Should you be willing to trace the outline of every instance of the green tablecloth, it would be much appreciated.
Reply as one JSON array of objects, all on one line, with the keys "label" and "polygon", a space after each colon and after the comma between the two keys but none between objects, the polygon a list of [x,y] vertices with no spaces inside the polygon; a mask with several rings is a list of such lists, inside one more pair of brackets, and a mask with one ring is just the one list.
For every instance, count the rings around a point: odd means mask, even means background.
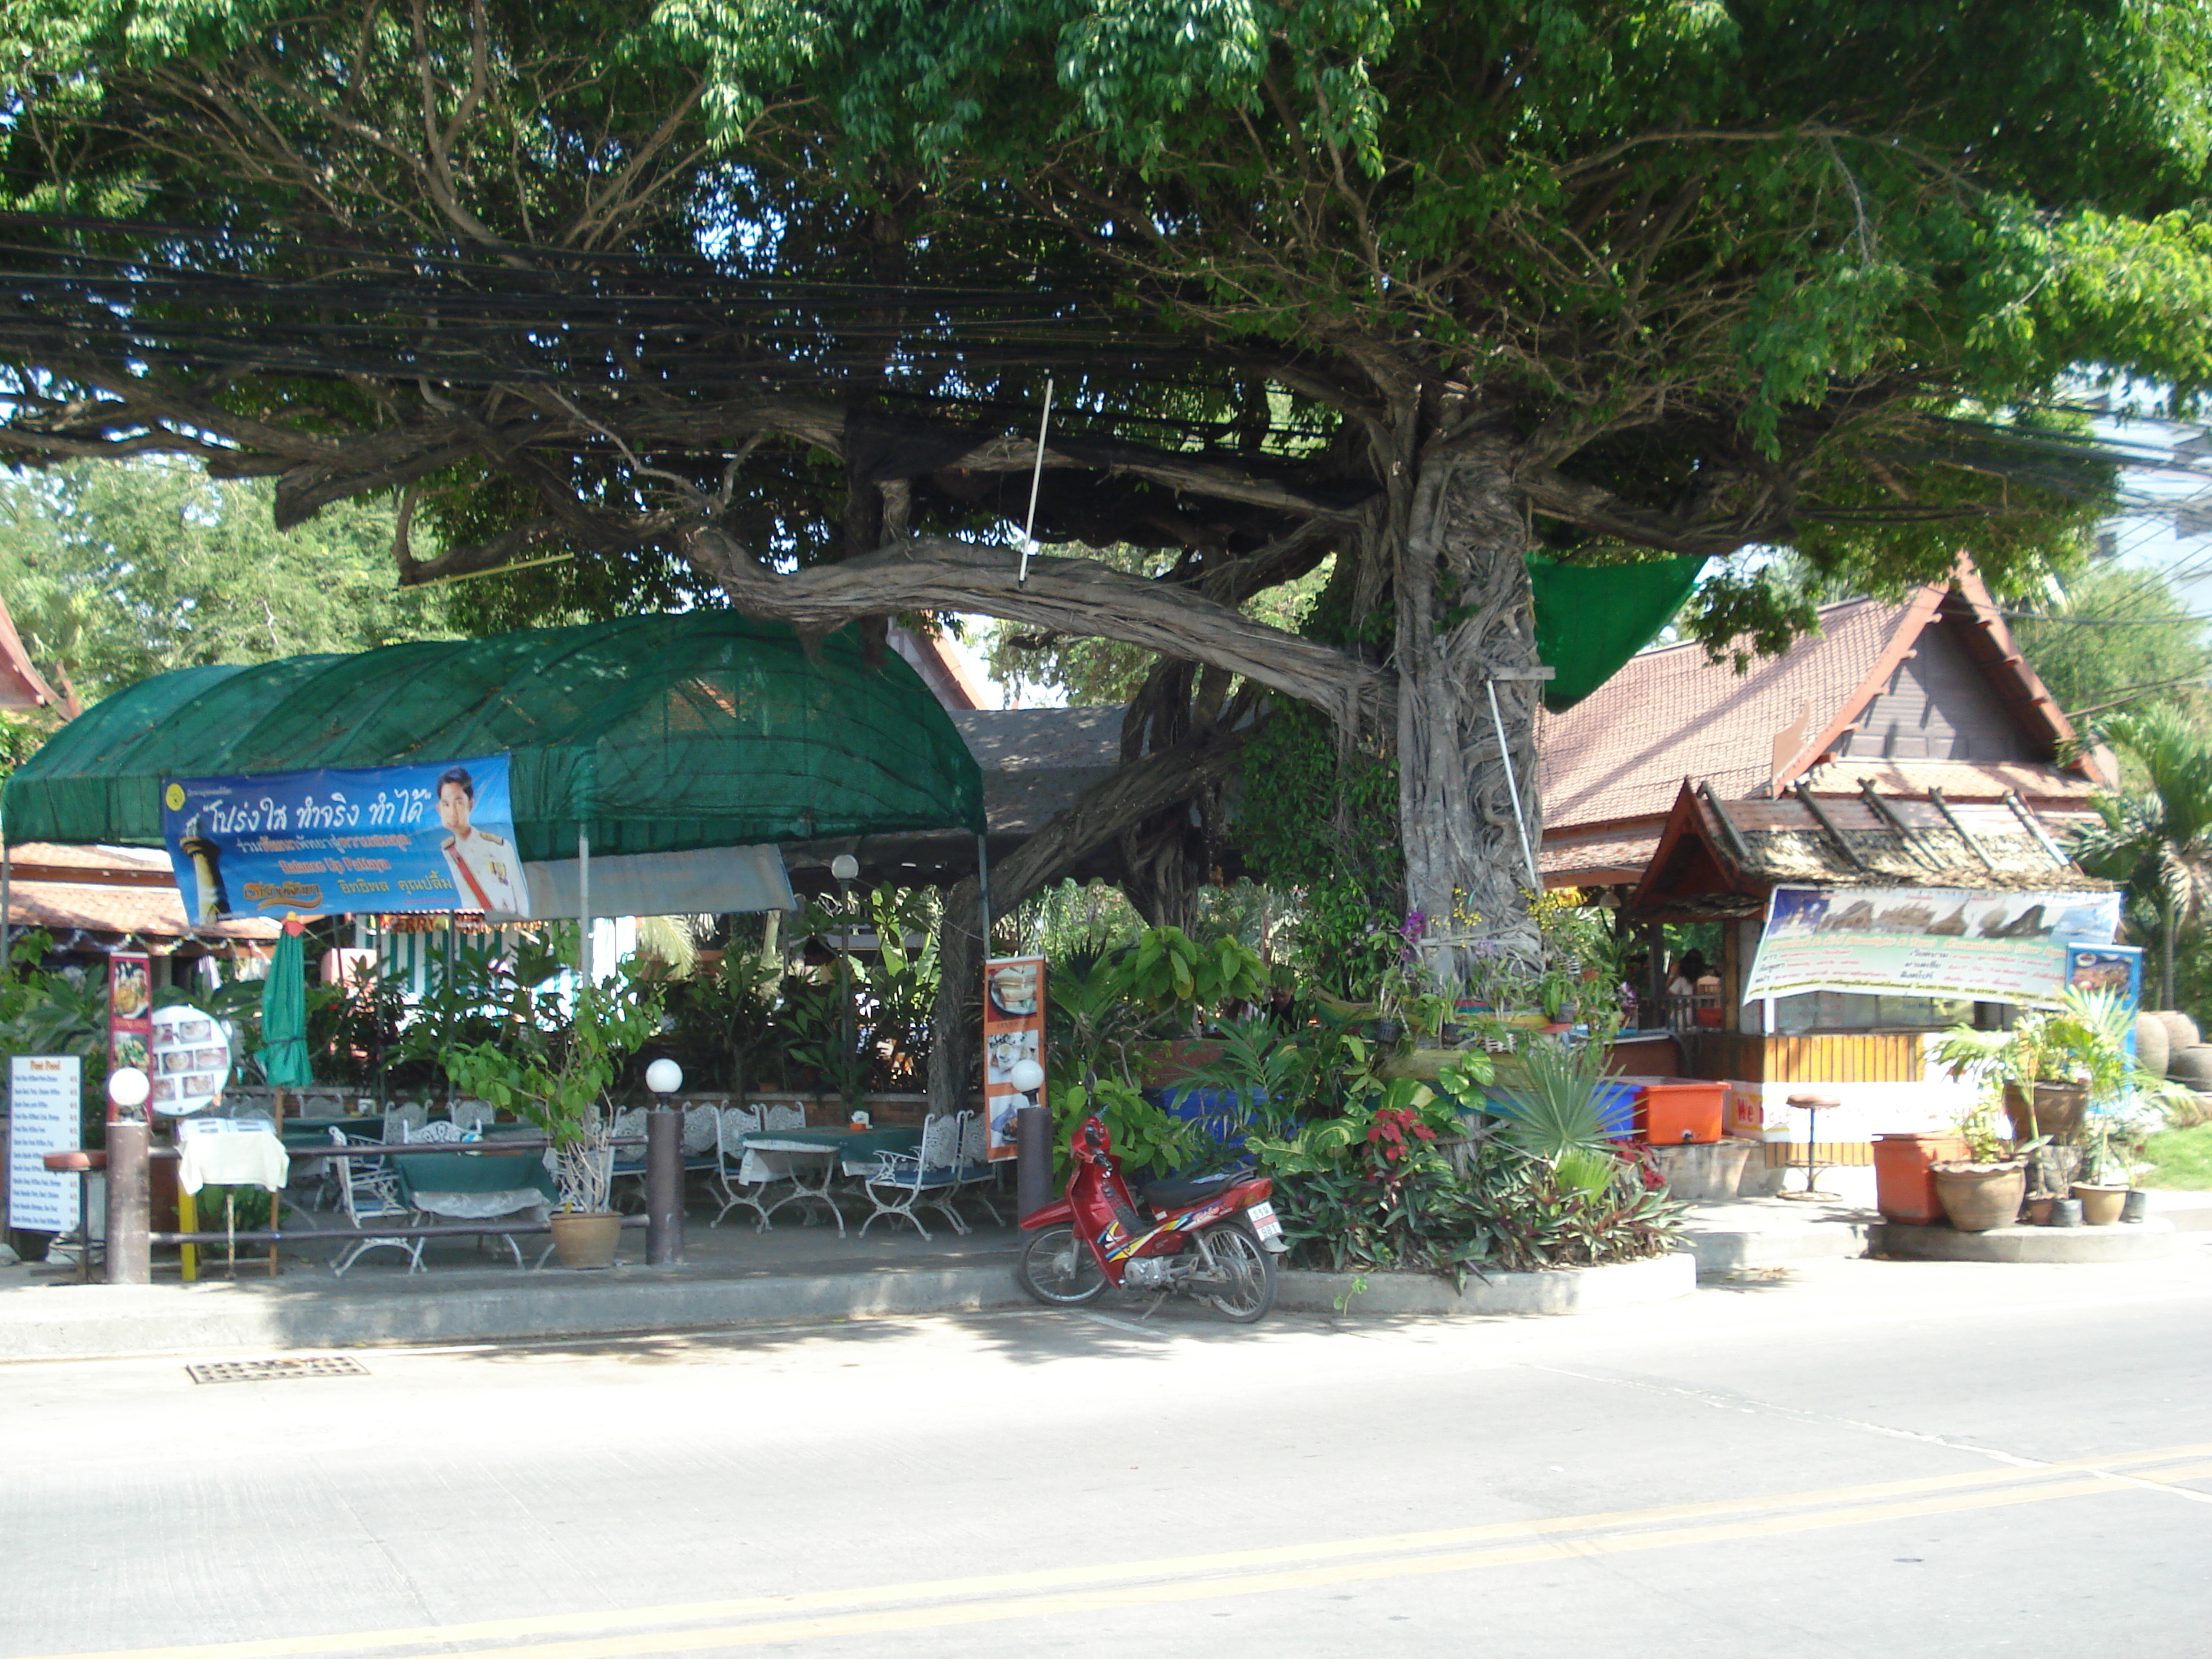
[{"label": "green tablecloth", "polygon": [[279,1132],[286,1146],[307,1146],[329,1144],[329,1130],[334,1127],[373,1139],[381,1139],[382,1118],[375,1114],[353,1116],[288,1118],[283,1121]]},{"label": "green tablecloth", "polygon": [[550,1200],[556,1193],[551,1174],[544,1168],[541,1154],[534,1151],[524,1153],[463,1152],[414,1154],[392,1158],[389,1164],[398,1173],[404,1192],[411,1202],[416,1193],[482,1194],[535,1188]]}]

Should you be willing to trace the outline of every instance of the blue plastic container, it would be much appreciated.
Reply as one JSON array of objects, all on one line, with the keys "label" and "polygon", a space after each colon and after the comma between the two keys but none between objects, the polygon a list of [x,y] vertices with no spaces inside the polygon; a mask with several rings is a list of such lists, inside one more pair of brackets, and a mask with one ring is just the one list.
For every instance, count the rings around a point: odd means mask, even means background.
[{"label": "blue plastic container", "polygon": [[1183,1087],[1144,1091],[1145,1097],[1182,1121],[1194,1123],[1214,1145],[1226,1151],[1241,1151],[1244,1143],[1244,1131],[1250,1115],[1234,1091]]},{"label": "blue plastic container", "polygon": [[1621,1079],[1607,1079],[1599,1084],[1595,1097],[1603,1127],[1602,1133],[1607,1139],[1626,1140],[1632,1138],[1634,1132],[1634,1109],[1638,1090],[1637,1084]]}]

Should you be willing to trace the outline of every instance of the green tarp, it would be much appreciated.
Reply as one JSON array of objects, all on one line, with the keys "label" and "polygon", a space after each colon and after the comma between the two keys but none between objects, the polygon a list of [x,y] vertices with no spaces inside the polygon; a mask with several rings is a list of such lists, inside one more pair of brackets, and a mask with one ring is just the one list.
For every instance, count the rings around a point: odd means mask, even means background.
[{"label": "green tarp", "polygon": [[64,726],[8,781],[5,819],[10,841],[161,845],[161,783],[168,778],[425,763],[503,752],[510,755],[515,829],[526,860],[573,858],[580,827],[588,830],[594,855],[638,854],[932,829],[982,830],[981,773],[951,720],[912,669],[889,650],[871,663],[850,632],[805,642],[789,628],[714,611],[507,634],[478,641],[409,643],[351,655],[300,656],[249,667],[210,666],[165,674],[112,695]]},{"label": "green tarp", "polygon": [[1682,607],[1706,562],[1700,556],[1612,565],[1568,565],[1533,556],[1527,560],[1533,587],[1536,642],[1540,660],[1557,672],[1543,694],[1547,709],[1561,713],[1597,690],[1663,629]]}]

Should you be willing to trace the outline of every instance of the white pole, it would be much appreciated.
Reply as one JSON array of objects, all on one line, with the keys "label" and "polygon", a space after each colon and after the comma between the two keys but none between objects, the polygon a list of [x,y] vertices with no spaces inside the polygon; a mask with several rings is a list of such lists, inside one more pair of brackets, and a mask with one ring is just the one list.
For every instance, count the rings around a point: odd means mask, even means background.
[{"label": "white pole", "polygon": [[590,888],[590,847],[587,830],[580,823],[578,836],[578,873],[580,921],[580,961],[582,982],[588,987],[592,981],[592,947]]},{"label": "white pole", "polygon": [[1540,894],[1544,890],[1540,872],[1530,840],[1519,796],[1511,748],[1507,741],[1495,690],[1495,680],[1486,680],[1486,689],[1509,790],[1510,800],[1530,879],[1530,890]]},{"label": "white pole", "polygon": [[1033,469],[1032,489],[1024,529],[1018,585],[1025,584],[1027,566],[1034,547],[1033,532],[1035,515],[1041,483],[1042,467],[1053,398],[1054,381],[1048,375],[1046,386]]}]

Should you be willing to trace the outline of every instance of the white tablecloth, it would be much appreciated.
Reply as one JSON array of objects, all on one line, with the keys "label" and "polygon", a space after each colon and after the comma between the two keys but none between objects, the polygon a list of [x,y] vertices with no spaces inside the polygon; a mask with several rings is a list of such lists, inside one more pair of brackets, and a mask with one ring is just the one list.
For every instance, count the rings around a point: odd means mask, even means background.
[{"label": "white tablecloth", "polygon": [[289,1176],[289,1158],[274,1127],[216,1122],[181,1125],[179,1186],[184,1192],[195,1194],[205,1185],[251,1185],[277,1192],[284,1187]]}]

